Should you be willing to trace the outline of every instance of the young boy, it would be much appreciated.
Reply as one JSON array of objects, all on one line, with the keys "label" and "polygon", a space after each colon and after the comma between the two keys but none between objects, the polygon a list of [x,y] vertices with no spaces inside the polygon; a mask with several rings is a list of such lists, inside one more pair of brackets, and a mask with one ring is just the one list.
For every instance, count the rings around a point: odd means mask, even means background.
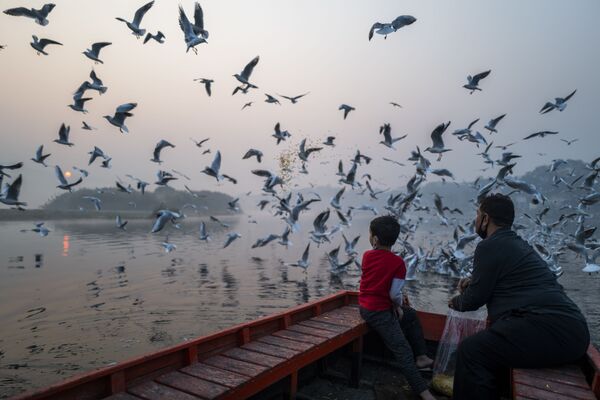
[{"label": "young boy", "polygon": [[[428,389],[428,385],[419,372],[419,368],[430,367],[434,363],[426,354],[426,348],[421,326],[416,315],[416,311],[409,306],[407,299],[403,298],[402,290],[406,273],[406,268],[403,259],[393,253],[391,249],[400,232],[400,225],[393,216],[383,216],[373,219],[370,223],[369,241],[373,249],[365,252],[362,261],[362,274],[360,283],[359,298],[360,314],[367,324],[379,334],[387,347],[394,355],[400,364],[401,373],[405,376],[413,391],[423,399],[429,400],[434,398]],[[416,361],[413,357],[413,349],[416,356]]]}]

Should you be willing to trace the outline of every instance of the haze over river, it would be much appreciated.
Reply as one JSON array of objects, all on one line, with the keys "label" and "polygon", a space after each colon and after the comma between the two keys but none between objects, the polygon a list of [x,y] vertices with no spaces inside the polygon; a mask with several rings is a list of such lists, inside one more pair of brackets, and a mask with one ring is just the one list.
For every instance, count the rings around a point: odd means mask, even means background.
[{"label": "haze over river", "polygon": [[[70,376],[155,350],[315,299],[342,289],[358,289],[359,269],[353,264],[344,276],[331,275],[325,253],[343,242],[338,232],[330,243],[319,247],[311,243],[309,271],[283,265],[299,259],[307,243],[304,235],[291,235],[293,245],[286,249],[275,241],[262,248],[250,249],[256,238],[272,233],[281,234],[285,224],[271,217],[259,219],[257,224],[249,223],[246,216],[223,217],[232,226],[226,230],[213,223],[206,224],[213,241],[203,242],[198,239],[199,219],[185,219],[181,231],[168,227],[169,242],[176,244],[178,249],[167,254],[161,245],[166,233],[150,235],[151,220],[130,220],[126,232],[116,229],[112,220],[49,221],[45,224],[52,232],[43,238],[30,231],[20,231],[34,227],[31,221],[0,222],[0,398],[59,381]],[[567,260],[562,265],[565,272],[560,281],[587,317],[594,343],[600,343],[600,278],[581,272],[581,261]],[[446,299],[455,292],[456,279],[427,272],[418,276],[420,280],[409,282],[406,290],[416,309],[446,313]],[[355,217],[351,228],[344,231],[349,240],[361,233],[357,249],[361,255],[368,247],[367,228],[371,215],[362,214]],[[434,241],[425,228],[417,233],[415,244],[429,248]],[[225,233],[237,231],[243,236],[224,250]],[[302,220],[302,232],[308,232],[311,220]],[[342,245],[340,261],[346,260]]]}]

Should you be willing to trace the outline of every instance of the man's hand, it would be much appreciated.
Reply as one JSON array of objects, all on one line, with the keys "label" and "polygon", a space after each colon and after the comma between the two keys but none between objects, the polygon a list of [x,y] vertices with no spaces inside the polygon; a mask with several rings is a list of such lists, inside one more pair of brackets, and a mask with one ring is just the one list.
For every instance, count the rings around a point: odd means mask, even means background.
[{"label": "man's hand", "polygon": [[411,307],[411,304],[407,295],[405,294],[403,294],[402,299],[402,305],[407,307]]},{"label": "man's hand", "polygon": [[458,296],[455,296],[451,298],[448,301],[448,307],[452,309],[455,309],[453,303],[454,299]]},{"label": "man's hand", "polygon": [[471,279],[472,278],[461,278],[459,282],[457,287],[460,293],[462,294],[466,288],[470,285]]},{"label": "man's hand", "polygon": [[396,312],[399,320],[402,320],[403,316],[403,314],[404,314],[401,306],[397,306],[396,308]]}]

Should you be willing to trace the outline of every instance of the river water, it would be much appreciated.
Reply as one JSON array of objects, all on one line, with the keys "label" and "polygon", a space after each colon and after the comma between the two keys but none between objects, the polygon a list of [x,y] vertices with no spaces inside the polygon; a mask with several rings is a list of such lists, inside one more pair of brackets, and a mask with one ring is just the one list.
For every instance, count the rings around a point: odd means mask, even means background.
[{"label": "river water", "polygon": [[[358,289],[359,269],[354,266],[342,277],[331,275],[325,253],[343,241],[338,234],[329,245],[311,244],[310,265],[307,271],[284,265],[300,258],[305,247],[310,221],[304,221],[301,231],[291,236],[293,244],[287,249],[275,242],[261,248],[250,249],[255,240],[270,233],[282,234],[285,224],[271,218],[252,223],[244,216],[223,218],[232,227],[225,229],[214,223],[207,224],[213,241],[203,242],[198,239],[199,220],[185,220],[180,231],[168,226],[169,241],[177,245],[176,251],[167,254],[161,245],[166,233],[150,234],[151,220],[131,220],[125,232],[116,229],[113,221],[101,220],[51,221],[46,224],[52,232],[43,238],[30,231],[21,232],[34,226],[28,221],[0,222],[0,398],[59,381],[74,374],[104,366],[265,315],[271,314],[343,289]],[[571,260],[562,264],[565,272],[560,281],[587,317],[594,343],[600,343],[600,276],[582,273],[580,263]],[[446,313],[446,301],[454,292],[456,281],[445,276],[428,273],[419,275],[419,280],[410,282],[406,289],[416,309]],[[356,216],[351,229],[343,231],[349,239],[362,234],[357,248],[359,254],[368,248],[367,228],[370,217]],[[237,231],[242,237],[223,250],[226,232]],[[429,234],[416,240],[426,245],[433,241]],[[339,259],[346,260],[342,246]]]}]

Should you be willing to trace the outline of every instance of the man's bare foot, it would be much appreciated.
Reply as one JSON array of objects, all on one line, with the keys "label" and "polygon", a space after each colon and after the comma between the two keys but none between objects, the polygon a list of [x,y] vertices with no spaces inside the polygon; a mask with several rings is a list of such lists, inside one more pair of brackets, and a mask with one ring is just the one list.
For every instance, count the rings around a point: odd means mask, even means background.
[{"label": "man's bare foot", "polygon": [[416,357],[416,365],[419,369],[433,366],[433,360],[426,355],[421,355]]}]

